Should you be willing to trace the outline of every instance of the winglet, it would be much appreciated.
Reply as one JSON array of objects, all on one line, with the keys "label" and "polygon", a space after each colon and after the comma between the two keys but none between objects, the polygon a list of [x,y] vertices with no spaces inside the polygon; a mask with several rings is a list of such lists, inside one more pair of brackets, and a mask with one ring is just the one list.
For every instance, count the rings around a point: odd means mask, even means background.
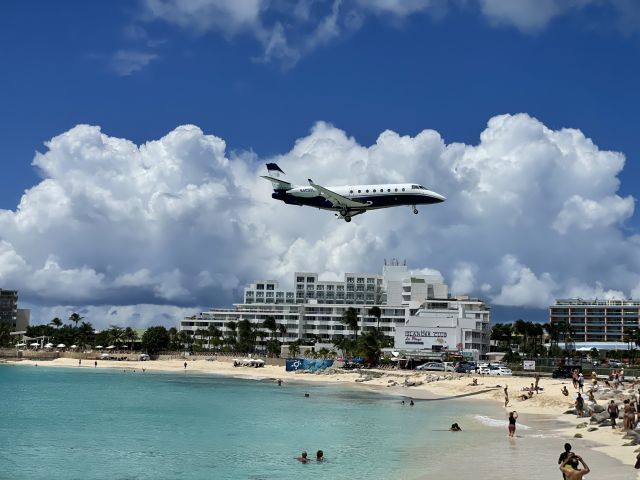
[{"label": "winglet", "polygon": [[313,183],[312,179],[308,179],[308,182],[313,185],[314,181]]}]

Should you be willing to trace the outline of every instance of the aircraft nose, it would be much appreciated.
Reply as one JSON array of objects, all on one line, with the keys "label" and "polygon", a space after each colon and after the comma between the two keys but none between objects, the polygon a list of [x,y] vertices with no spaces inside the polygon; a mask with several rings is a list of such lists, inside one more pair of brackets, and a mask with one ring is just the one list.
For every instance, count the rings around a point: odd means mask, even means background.
[{"label": "aircraft nose", "polygon": [[446,199],[447,198],[442,195],[432,191],[429,191],[428,195],[433,198],[437,200],[439,202],[444,202]]}]

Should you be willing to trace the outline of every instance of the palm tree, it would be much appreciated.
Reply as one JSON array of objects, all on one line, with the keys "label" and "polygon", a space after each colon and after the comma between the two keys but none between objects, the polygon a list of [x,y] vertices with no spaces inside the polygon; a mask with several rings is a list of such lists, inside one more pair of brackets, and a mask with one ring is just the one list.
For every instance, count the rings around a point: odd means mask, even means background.
[{"label": "palm tree", "polygon": [[126,327],[124,331],[123,339],[129,342],[129,350],[132,351],[133,349],[133,341],[134,343],[137,339],[138,341],[138,335],[136,331],[132,328],[130,327]]},{"label": "palm tree", "polygon": [[69,320],[74,323],[77,328],[77,324],[85,317],[80,316],[79,314],[74,312],[70,315]]},{"label": "palm tree", "polygon": [[278,328],[274,317],[272,316],[267,316],[263,322],[262,327],[270,331],[271,331],[271,338],[273,339],[275,338],[275,334]]},{"label": "palm tree", "polygon": [[292,342],[288,345],[288,347],[289,355],[292,357],[296,357],[300,352],[300,350],[301,340],[299,339]]},{"label": "palm tree", "polygon": [[280,333],[281,337],[281,342],[284,343],[284,336],[287,334],[287,330],[286,325],[281,323],[281,324],[278,325],[278,332]]},{"label": "palm tree", "polygon": [[349,307],[343,312],[341,322],[354,332],[356,341],[357,340],[358,322],[358,316],[356,311],[353,307]]},{"label": "palm tree", "polygon": [[94,330],[92,326],[89,322],[82,322],[77,330],[77,340],[80,347],[84,347],[89,344],[91,339],[94,334]]},{"label": "palm tree", "polygon": [[54,326],[57,330],[58,329],[63,325],[63,321],[60,318],[56,317],[50,322],[50,325]]},{"label": "palm tree", "polygon": [[550,339],[550,351],[554,346],[557,347],[559,342],[560,332],[557,324],[552,322],[543,325],[544,330],[546,331]]},{"label": "palm tree", "polygon": [[[218,345],[220,340],[221,332],[215,325],[211,324],[210,323],[207,329],[209,339],[213,338],[213,345],[216,346]],[[209,349],[211,346],[211,341],[210,344]]]},{"label": "palm tree", "polygon": [[237,342],[237,322],[233,321],[229,321],[226,325],[229,330],[230,330],[229,334],[229,338],[227,342],[230,346],[234,346]]},{"label": "palm tree", "polygon": [[527,322],[521,319],[517,319],[513,324],[513,329],[514,333],[522,338],[520,343],[524,349],[526,349],[528,328],[527,327]]},{"label": "palm tree", "polygon": [[371,316],[375,317],[377,321],[377,327],[376,327],[378,331],[380,330],[380,326],[379,325],[382,312],[380,308],[378,306],[374,306],[370,308],[369,308],[367,313]]},{"label": "palm tree", "polygon": [[108,334],[109,342],[117,346],[124,341],[125,337],[125,329],[116,325],[112,325],[109,329]]}]

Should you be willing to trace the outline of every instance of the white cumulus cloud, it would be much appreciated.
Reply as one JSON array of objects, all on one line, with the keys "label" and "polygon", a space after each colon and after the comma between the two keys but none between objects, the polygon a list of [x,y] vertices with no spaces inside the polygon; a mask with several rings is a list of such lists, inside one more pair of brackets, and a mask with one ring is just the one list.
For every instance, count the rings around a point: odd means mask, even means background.
[{"label": "white cumulus cloud", "polygon": [[[256,279],[275,279],[290,287],[294,271],[317,271],[325,278],[340,278],[344,272],[379,272],[385,259],[402,258],[413,270],[441,274],[455,293],[475,294],[501,305],[545,307],[558,296],[637,294],[640,279],[639,237],[626,235],[622,227],[633,214],[634,198],[619,196],[619,176],[624,166],[623,154],[602,150],[577,129],[553,130],[526,114],[496,116],[490,119],[477,144],[447,143],[436,130],[424,130],[413,137],[385,130],[372,145],[362,145],[339,128],[320,121],[288,151],[266,159],[245,151],[229,155],[224,140],[191,125],[179,126],[163,137],[140,145],[105,133],[97,126],[79,125],[49,140],[32,161],[44,179],[26,191],[15,210],[0,210],[0,278],[4,288],[19,288],[22,298],[44,315],[57,308],[135,309],[135,305],[146,305],[147,321],[157,312],[224,306],[241,299],[241,287]],[[346,224],[328,212],[283,204],[271,198],[271,184],[260,178],[266,162],[277,162],[293,183],[305,184],[309,176],[323,186],[379,182],[417,182],[448,197],[446,203],[422,208],[416,217],[408,207],[369,212]]]}]

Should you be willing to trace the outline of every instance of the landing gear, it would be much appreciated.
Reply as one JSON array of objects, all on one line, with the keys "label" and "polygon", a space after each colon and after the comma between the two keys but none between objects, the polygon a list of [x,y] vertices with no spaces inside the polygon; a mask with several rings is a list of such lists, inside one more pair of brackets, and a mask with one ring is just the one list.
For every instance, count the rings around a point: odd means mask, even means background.
[{"label": "landing gear", "polygon": [[346,223],[347,221],[347,223],[351,222],[351,216],[347,214],[343,217]]},{"label": "landing gear", "polygon": [[413,212],[414,214],[418,214],[418,211],[415,205],[413,205],[412,208],[413,208]]}]

